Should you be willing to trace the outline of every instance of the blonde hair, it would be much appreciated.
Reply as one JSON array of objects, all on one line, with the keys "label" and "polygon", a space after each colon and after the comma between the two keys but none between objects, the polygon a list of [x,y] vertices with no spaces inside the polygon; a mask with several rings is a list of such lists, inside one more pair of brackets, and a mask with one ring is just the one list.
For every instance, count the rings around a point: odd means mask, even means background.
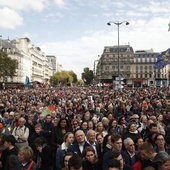
[{"label": "blonde hair", "polygon": [[27,146],[23,146],[25,147],[21,147],[19,150],[19,152],[22,152],[24,156],[26,162],[27,160],[27,162],[31,161],[34,155],[34,153],[31,147]]}]

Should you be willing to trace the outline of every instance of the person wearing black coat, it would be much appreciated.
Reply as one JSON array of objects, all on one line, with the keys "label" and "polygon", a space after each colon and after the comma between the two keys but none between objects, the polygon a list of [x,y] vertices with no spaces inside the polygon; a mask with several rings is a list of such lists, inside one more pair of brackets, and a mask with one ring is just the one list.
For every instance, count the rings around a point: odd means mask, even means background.
[{"label": "person wearing black coat", "polygon": [[98,159],[94,149],[92,146],[87,146],[83,151],[82,155],[83,157],[82,165],[83,169],[84,170],[102,170],[101,161]]},{"label": "person wearing black coat", "polygon": [[51,159],[52,153],[51,148],[47,143],[47,141],[42,137],[40,137],[36,139],[34,143],[38,151],[38,154],[36,156],[36,162],[39,168],[39,170],[51,170],[51,163],[52,159],[51,161],[52,157]]},{"label": "person wearing black coat", "polygon": [[4,145],[6,148],[6,149],[2,151],[1,159],[0,160],[2,164],[2,168],[3,170],[6,169],[6,162],[9,156],[12,155],[16,155],[17,157],[18,153],[18,149],[15,145],[16,141],[15,137],[13,135],[9,135],[5,137],[4,141]]}]

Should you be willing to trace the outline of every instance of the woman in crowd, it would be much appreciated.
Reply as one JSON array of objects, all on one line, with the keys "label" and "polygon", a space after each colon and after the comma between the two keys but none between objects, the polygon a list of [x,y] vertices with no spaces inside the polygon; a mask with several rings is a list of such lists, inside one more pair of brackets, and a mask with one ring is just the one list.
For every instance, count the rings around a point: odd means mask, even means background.
[{"label": "woman in crowd", "polygon": [[[64,165],[61,169],[61,170],[69,170],[68,164],[69,160],[73,155],[73,153],[72,152],[68,152],[64,155],[63,159]],[[60,170],[60,169],[56,169],[59,170]]]},{"label": "woman in crowd", "polygon": [[102,170],[101,162],[100,161],[97,157],[95,153],[95,151],[93,147],[91,146],[87,146],[83,151],[82,155],[83,157],[83,163],[82,161],[83,170]]},{"label": "woman in crowd", "polygon": [[102,151],[103,149],[103,155],[112,148],[111,139],[111,134],[107,134],[104,138],[103,140],[103,144],[102,147],[103,145]]},{"label": "woman in crowd", "polygon": [[144,140],[140,137],[136,138],[136,140],[134,141],[135,145],[135,150],[138,151],[139,151],[140,146],[143,144]]},{"label": "woman in crowd", "polygon": [[61,169],[61,168],[63,165],[63,158],[64,156],[67,152],[68,147],[74,142],[74,134],[71,132],[67,132],[64,137],[64,142],[61,144],[62,145],[58,147],[56,154],[56,167],[57,169]]},{"label": "woman in crowd", "polygon": [[126,120],[124,115],[123,115],[119,117],[118,120],[118,124],[121,129],[121,135],[124,136],[122,135],[126,132],[127,124]]},{"label": "woman in crowd", "polygon": [[117,133],[121,135],[122,134],[121,129],[121,128],[118,124],[116,119],[111,119],[113,120],[110,120],[108,128],[108,133],[110,134]]},{"label": "woman in crowd", "polygon": [[170,157],[168,153],[164,152],[159,152],[155,157],[153,161],[154,166],[156,170],[169,170],[170,168]]},{"label": "woman in crowd", "polygon": [[123,138],[125,139],[129,137],[134,141],[139,137],[140,137],[140,134],[137,130],[136,123],[132,122],[131,124],[130,122],[127,128],[127,132],[124,134]]},{"label": "woman in crowd", "polygon": [[31,147],[27,146],[23,147],[22,146],[19,150],[18,155],[18,161],[19,159],[21,169],[19,170],[38,170],[36,163],[32,160],[34,155],[34,153]]},{"label": "woman in crowd", "polygon": [[102,134],[97,134],[96,137],[97,142],[99,143],[101,148],[101,152],[103,152],[103,142],[104,138],[103,138]]},{"label": "woman in crowd", "polygon": [[104,127],[102,122],[99,122],[97,125],[95,132],[96,130],[96,134],[102,134],[104,138],[104,136],[108,133],[107,132]]},{"label": "woman in crowd", "polygon": [[81,128],[80,128],[86,135],[88,130],[87,126],[88,126],[86,121],[82,121],[84,122],[81,122]]},{"label": "woman in crowd", "polygon": [[75,134],[76,131],[80,129],[80,121],[77,119],[73,119],[71,123],[72,127],[72,130]]},{"label": "woman in crowd", "polygon": [[36,162],[38,166],[39,170],[51,170],[50,167],[51,169],[50,165],[51,167],[51,158],[52,154],[51,152],[51,148],[47,143],[47,141],[42,137],[38,137],[40,138],[36,138],[35,141],[36,142],[34,142],[38,152],[36,156]]},{"label": "woman in crowd", "polygon": [[70,125],[67,119],[65,118],[61,118],[59,121],[57,126],[55,127],[54,128],[52,132],[51,143],[52,146],[56,149],[63,143],[63,139],[65,134],[70,131],[72,131],[70,127]]}]

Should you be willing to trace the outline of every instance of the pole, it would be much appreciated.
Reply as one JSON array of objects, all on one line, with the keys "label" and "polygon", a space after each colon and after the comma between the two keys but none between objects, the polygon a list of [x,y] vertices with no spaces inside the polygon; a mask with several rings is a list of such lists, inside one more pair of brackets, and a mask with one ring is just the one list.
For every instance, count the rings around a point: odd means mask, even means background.
[{"label": "pole", "polygon": [[117,25],[118,29],[118,89],[121,88],[120,83],[120,58],[119,53],[120,49],[119,44],[119,27],[120,23],[118,21]]}]

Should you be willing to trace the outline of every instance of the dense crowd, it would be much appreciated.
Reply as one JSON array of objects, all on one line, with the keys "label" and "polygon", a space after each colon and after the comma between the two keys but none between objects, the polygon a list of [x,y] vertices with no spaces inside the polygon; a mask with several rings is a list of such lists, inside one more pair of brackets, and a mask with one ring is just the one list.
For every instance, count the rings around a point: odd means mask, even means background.
[{"label": "dense crowd", "polygon": [[0,169],[5,170],[98,170],[170,170],[170,88],[165,88],[144,87],[142,88],[125,88],[120,90],[116,90],[105,87],[90,86],[86,87],[78,86],[73,86],[69,87],[42,88],[32,89],[5,89],[0,91]]}]

